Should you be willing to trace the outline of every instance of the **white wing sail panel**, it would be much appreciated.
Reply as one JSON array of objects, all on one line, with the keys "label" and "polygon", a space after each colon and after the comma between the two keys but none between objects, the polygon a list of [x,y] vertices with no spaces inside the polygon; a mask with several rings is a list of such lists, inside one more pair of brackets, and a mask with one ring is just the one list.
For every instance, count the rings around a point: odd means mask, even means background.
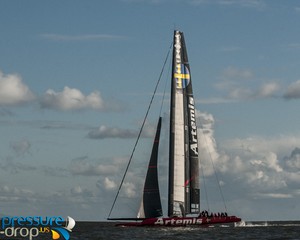
[{"label": "white wing sail panel", "polygon": [[195,116],[195,110],[192,87],[190,71],[183,34],[179,31],[175,31],[174,38],[173,59],[171,93],[170,132],[169,163],[169,199],[168,212],[169,216],[176,216],[200,212],[199,169],[197,132]]}]

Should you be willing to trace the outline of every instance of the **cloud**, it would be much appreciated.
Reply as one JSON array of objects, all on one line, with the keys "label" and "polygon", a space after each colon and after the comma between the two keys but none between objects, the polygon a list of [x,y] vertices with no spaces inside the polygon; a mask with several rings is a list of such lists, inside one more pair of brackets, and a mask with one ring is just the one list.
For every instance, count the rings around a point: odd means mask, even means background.
[{"label": "cloud", "polygon": [[24,172],[38,173],[42,173],[47,176],[56,177],[65,177],[70,176],[70,172],[66,169],[61,167],[47,166],[42,166],[38,164],[32,164],[28,162],[26,156],[29,155],[32,159],[33,155],[31,150],[32,146],[30,141],[26,139],[23,139],[18,141],[14,141],[10,143],[10,147],[13,153],[5,157],[0,161],[0,169],[11,174],[24,174]]},{"label": "cloud", "polygon": [[240,69],[232,66],[228,66],[230,67],[225,68],[222,73],[222,77],[227,80],[228,79],[236,79],[240,80],[253,78],[254,75],[252,71],[248,69]]},{"label": "cloud", "polygon": [[[247,138],[240,138],[223,140],[217,143],[214,136],[214,127],[215,121],[212,114],[196,111],[197,115],[199,145],[201,172],[202,178],[205,178],[205,188],[210,189],[216,188],[217,179],[223,186],[222,188],[227,190],[227,195],[233,196],[238,194],[240,199],[254,199],[281,198],[296,198],[299,194],[298,188],[300,181],[300,149],[299,144],[300,140],[300,136],[276,136],[272,137],[254,136]],[[208,195],[218,198],[215,194],[209,191]],[[227,186],[235,185],[234,189]],[[202,179],[202,189],[204,184]]]},{"label": "cloud", "polygon": [[270,82],[262,85],[254,95],[255,96],[257,96],[259,98],[263,98],[274,97],[276,92],[277,93],[280,89],[280,87],[278,83],[274,82]]},{"label": "cloud", "polygon": [[69,168],[71,173],[74,175],[93,176],[107,175],[116,173],[118,170],[118,165],[108,164],[97,163],[97,162],[89,160],[87,157],[83,157],[75,159],[72,160]]},{"label": "cloud", "polygon": [[182,2],[190,4],[194,6],[201,6],[207,4],[213,4],[222,6],[227,7],[237,7],[250,8],[260,10],[264,9],[266,5],[264,1],[262,0],[120,0],[126,3],[141,3],[156,4],[171,3],[173,4]]},{"label": "cloud", "polygon": [[223,70],[220,77],[221,81],[214,85],[219,90],[223,91],[226,95],[223,100],[219,98],[218,103],[226,103],[234,101],[245,100],[251,100],[278,97],[278,93],[281,89],[280,85],[275,80],[271,81],[259,83],[254,74],[251,70],[247,69],[241,69],[231,66],[229,66]]},{"label": "cloud", "polygon": [[4,75],[0,70],[0,106],[10,106],[21,105],[29,102],[35,99],[34,95],[31,91],[28,86],[23,83],[21,77],[15,74]]},{"label": "cloud", "polygon": [[231,5],[235,5],[243,7],[251,8],[255,8],[260,9],[266,6],[263,0],[217,0],[218,3],[224,5],[230,6]]},{"label": "cloud", "polygon": [[264,83],[260,86],[258,88],[254,89],[243,87],[232,87],[229,92],[228,95],[229,99],[242,100],[260,99],[267,98],[275,97],[278,95],[276,95],[280,89],[280,85],[278,83],[274,82],[267,82],[269,83]]},{"label": "cloud", "polygon": [[[222,195],[224,196],[228,209],[235,208],[235,214],[243,216],[252,216],[248,213],[244,213],[243,205],[255,207],[255,214],[252,215],[257,219],[257,215],[271,205],[275,208],[276,202],[269,200],[276,199],[288,199],[292,202],[295,203],[299,197],[300,171],[300,149],[299,144],[300,140],[300,136],[275,136],[271,137],[259,136],[222,140],[216,142],[214,134],[215,122],[214,116],[209,113],[196,111],[197,118],[200,160],[200,176],[202,195],[202,206],[206,205],[208,199],[211,209],[217,209],[222,206]],[[233,207],[238,205],[242,208],[241,209]],[[223,189],[219,191],[221,184]],[[221,195],[220,191],[224,193]]]},{"label": "cloud", "polygon": [[276,193],[256,193],[258,194],[253,195],[259,198],[275,198],[280,199],[293,198],[293,195],[292,194]]},{"label": "cloud", "polygon": [[122,129],[113,127],[109,127],[102,125],[97,129],[92,130],[88,133],[88,137],[92,139],[96,139],[115,138],[120,138],[125,139],[132,138],[136,138],[138,133],[135,131],[126,129]]},{"label": "cloud", "polygon": [[0,186],[1,195],[0,198],[1,202],[17,202],[21,203],[30,201],[31,203],[35,201],[35,196],[34,192],[28,189],[23,188],[11,187],[10,187],[6,185],[1,185],[3,186]]},{"label": "cloud", "polygon": [[112,190],[116,189],[117,185],[113,180],[111,180],[107,177],[105,177],[104,182],[104,188],[107,190]]},{"label": "cloud", "polygon": [[47,166],[43,166],[36,170],[40,171],[38,172],[43,172],[46,176],[57,177],[68,177],[70,176],[70,172],[65,168],[59,167]]},{"label": "cloud", "polygon": [[107,34],[90,34],[76,35],[72,35],[56,34],[44,33],[46,34],[41,34],[40,36],[45,39],[55,41],[87,41],[106,40],[112,40],[127,39],[123,36]]},{"label": "cloud", "polygon": [[213,166],[211,165],[212,161],[214,161],[219,158],[219,154],[217,150],[217,147],[216,142],[214,138],[214,123],[215,121],[213,115],[205,112],[196,111],[197,123],[199,127],[198,128],[198,138],[199,146],[199,152],[201,153],[201,157],[200,159],[202,168],[205,169],[205,175],[211,175],[213,172]]},{"label": "cloud", "polygon": [[289,157],[285,157],[284,159],[286,166],[290,168],[290,171],[296,172],[300,171],[300,148],[296,147],[292,152],[290,156]]},{"label": "cloud", "polygon": [[41,125],[40,126],[40,128],[45,130],[56,129],[58,130],[63,129],[68,129],[72,130],[73,129],[77,130],[80,129],[84,130],[92,128],[90,126],[82,124],[78,124],[67,121],[40,121],[35,124]]},{"label": "cloud", "polygon": [[225,97],[221,98],[217,98],[217,97],[206,100],[201,100],[202,103],[230,103],[234,101],[245,100],[253,100],[269,98],[279,98],[288,100],[295,99],[300,99],[300,80],[293,82],[285,89],[279,84],[277,80],[264,81],[263,83],[260,83],[258,78],[254,74],[251,70],[247,69],[241,69],[231,66],[229,66],[223,70],[220,76],[221,81],[215,84],[215,87],[220,91],[225,92]]},{"label": "cloud", "polygon": [[[239,177],[244,180],[244,185],[250,186],[253,190],[266,192],[276,190],[284,191],[292,187],[291,184],[296,181],[300,182],[300,177],[295,177],[294,172],[299,174],[300,170],[298,167],[299,161],[299,150],[297,147],[293,150],[292,146],[298,146],[300,137],[281,136],[272,138],[255,137],[243,139],[234,139],[223,142],[222,149],[224,149],[223,156],[227,156],[227,167],[225,171],[235,177]],[[290,151],[292,151],[291,157],[284,157],[285,153]],[[235,163],[239,161],[239,165]]]},{"label": "cloud", "polygon": [[21,214],[26,215],[33,215],[37,212],[43,216],[67,216],[71,214],[74,219],[80,220],[84,219],[86,220],[99,219],[99,212],[93,210],[100,204],[105,205],[103,202],[103,196],[97,195],[97,193],[87,188],[77,185],[71,188],[65,188],[54,190],[54,191],[49,188],[44,191],[38,191],[28,188],[5,185],[0,185],[0,189],[1,193],[0,200],[2,204],[1,213],[0,215],[17,216]]},{"label": "cloud", "polygon": [[250,89],[244,88],[246,87],[241,87],[241,84],[245,84],[245,82],[250,80],[254,78],[254,74],[251,70],[247,69],[241,69],[231,66],[229,66],[222,71],[220,77],[221,81],[214,85],[219,90],[228,92],[229,98],[238,98],[252,94]]},{"label": "cloud", "polygon": [[234,6],[246,8],[251,8],[260,10],[264,8],[266,5],[264,1],[262,0],[190,0],[191,3],[195,5],[210,4],[215,4],[223,6],[228,6],[226,7]]},{"label": "cloud", "polygon": [[50,89],[45,92],[40,101],[40,104],[42,108],[58,110],[64,111],[77,110],[89,109],[100,110],[104,110],[105,106],[104,101],[98,91],[93,92],[86,96],[79,90],[74,88],[70,88],[66,86],[62,92],[55,92],[54,90]]},{"label": "cloud", "polygon": [[298,13],[300,13],[300,7],[294,7],[294,10]]},{"label": "cloud", "polygon": [[300,80],[297,80],[297,81],[290,84],[287,89],[283,96],[286,99],[299,99],[300,97]]},{"label": "cloud", "polygon": [[220,50],[222,52],[234,52],[242,50],[242,48],[237,46],[229,46],[225,47],[221,47]]},{"label": "cloud", "polygon": [[[74,111],[79,110],[90,109],[100,111],[123,111],[125,107],[123,104],[113,99],[108,101],[104,101],[99,91],[94,91],[88,95],[84,95],[79,89],[73,88],[66,86],[64,88],[61,92],[57,92],[52,89],[48,89],[42,96],[38,98],[35,96],[27,85],[23,83],[21,77],[15,74],[4,75],[0,70],[0,107],[16,106],[23,105],[30,102],[34,103],[38,102],[42,109],[49,109],[61,111]],[[0,109],[0,116],[11,116],[12,114],[9,110],[5,109]]]},{"label": "cloud", "polygon": [[291,43],[287,45],[288,48],[292,50],[299,50],[300,48],[300,43]]},{"label": "cloud", "polygon": [[[137,198],[138,196],[136,186],[133,182],[124,182],[120,191],[120,195],[119,195],[122,200],[126,202],[126,201],[130,201],[130,199]],[[115,191],[118,186],[115,182],[115,181],[107,177],[106,177],[102,180],[98,180],[96,186],[102,191],[107,191],[105,192],[111,191],[112,193],[116,193]]]},{"label": "cloud", "polygon": [[231,103],[236,101],[233,99],[226,98],[220,97],[210,97],[212,98],[198,99],[196,101],[197,103],[204,104],[214,104],[227,103]]},{"label": "cloud", "polygon": [[[143,3],[156,4],[160,4],[165,3],[171,0],[121,0],[122,2],[129,3]],[[173,0],[171,1],[175,1],[177,0]]]},{"label": "cloud", "polygon": [[22,156],[27,153],[31,153],[29,151],[31,147],[31,143],[28,140],[24,139],[19,141],[13,142],[12,143],[11,141],[10,146],[18,156]]},{"label": "cloud", "polygon": [[137,196],[136,189],[136,187],[134,183],[130,182],[125,182],[123,185],[123,189],[126,196],[126,197],[133,198]]},{"label": "cloud", "polygon": [[[136,138],[138,135],[138,130],[123,129],[115,127],[110,127],[103,125],[102,125],[98,128],[96,128],[92,130],[88,133],[88,138],[95,139],[117,138],[123,139],[127,139]],[[141,137],[146,138],[150,138],[154,136],[156,130],[154,126],[147,123],[144,127]]]},{"label": "cloud", "polygon": [[236,150],[236,154],[243,153],[245,157],[250,156],[256,154],[263,153],[264,156],[266,152],[275,152],[280,153],[280,156],[284,156],[286,152],[290,152],[299,145],[300,137],[294,136],[288,136],[282,135],[280,136],[267,137],[259,136],[253,136],[245,138],[238,138],[228,139],[222,142],[222,147],[229,149]]},{"label": "cloud", "polygon": [[245,99],[243,100],[248,99],[249,99],[249,97],[253,95],[253,93],[250,89],[246,88],[233,88],[235,89],[231,89],[228,95],[229,98],[232,99],[238,100]]},{"label": "cloud", "polygon": [[8,172],[12,174],[17,174],[21,172],[28,171],[34,171],[38,169],[36,166],[21,162],[15,161],[17,160],[10,156],[6,156],[0,163],[0,169],[6,172]]},{"label": "cloud", "polygon": [[70,191],[73,196],[81,196],[85,197],[88,196],[92,196],[94,195],[92,191],[89,190],[78,185],[79,186],[76,186],[72,188],[71,189]]},{"label": "cloud", "polygon": [[14,116],[14,112],[13,114],[10,110],[3,108],[1,108],[0,111],[0,117],[13,116]]}]

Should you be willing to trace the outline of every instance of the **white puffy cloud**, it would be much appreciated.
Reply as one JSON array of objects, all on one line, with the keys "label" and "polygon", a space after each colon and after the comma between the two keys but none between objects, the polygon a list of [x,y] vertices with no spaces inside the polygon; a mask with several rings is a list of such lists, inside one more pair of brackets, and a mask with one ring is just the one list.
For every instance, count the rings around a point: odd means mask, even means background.
[{"label": "white puffy cloud", "polygon": [[112,180],[111,180],[107,177],[105,177],[104,182],[104,188],[107,190],[112,190],[116,188],[117,186],[117,184]]},{"label": "white puffy cloud", "polygon": [[205,112],[196,111],[197,122],[198,126],[201,126],[198,128],[198,132],[199,152],[201,153],[200,162],[201,160],[201,165],[205,170],[205,175],[210,175],[213,173],[213,169],[210,161],[214,161],[219,158],[219,154],[217,150],[216,142],[214,138],[214,119],[213,115]]},{"label": "white puffy cloud", "polygon": [[137,193],[136,192],[136,187],[134,183],[130,182],[126,182],[124,183],[123,184],[123,189],[126,196],[126,197],[131,198],[132,198],[136,197]]},{"label": "white puffy cloud", "polygon": [[[0,69],[0,107],[18,106],[30,102],[37,103],[44,109],[50,109],[62,111],[74,111],[79,110],[90,109],[100,111],[122,111],[126,107],[119,102],[114,99],[108,101],[104,101],[99,91],[94,91],[87,95],[85,95],[78,89],[65,86],[61,92],[57,92],[52,89],[48,89],[41,97],[37,98],[26,84],[22,80],[20,76],[16,74],[11,74],[5,75]],[[11,114],[9,110],[5,109],[0,109],[0,115],[7,115]]]},{"label": "white puffy cloud", "polygon": [[45,92],[40,101],[41,107],[50,109],[66,111],[71,110],[93,109],[98,110],[103,110],[105,107],[104,102],[99,92],[95,91],[86,96],[79,90],[74,88],[70,88],[66,86],[62,92],[55,92],[54,90],[50,89]]},{"label": "white puffy cloud", "polygon": [[[125,181],[122,185],[121,189],[119,194],[121,198],[126,198],[126,200],[138,197],[137,192],[136,182],[134,180],[134,183],[130,181]],[[102,191],[104,190],[107,191],[112,191],[112,193],[116,193],[115,191],[117,187],[119,187],[118,183],[116,183],[116,181],[108,177],[104,177],[106,178],[100,179],[98,180],[96,184],[98,188]],[[122,201],[120,198],[119,201],[121,200]]]},{"label": "white puffy cloud", "polygon": [[[203,168],[202,175],[205,179],[206,188],[213,188],[217,180],[222,183],[223,188],[227,188],[227,191],[233,191],[239,198],[252,199],[281,198],[294,198],[299,195],[298,188],[300,181],[300,152],[299,148],[300,136],[276,136],[272,137],[256,136],[245,138],[224,140],[216,143],[214,136],[214,117],[207,113],[197,112],[197,122],[199,126],[199,147],[201,166]],[[227,187],[235,185],[234,189]],[[204,184],[202,180],[202,189]],[[217,175],[219,179],[215,179]],[[213,194],[210,191],[209,195]]]},{"label": "white puffy cloud", "polygon": [[0,70],[0,106],[9,106],[20,105],[31,101],[35,99],[34,95],[26,84],[23,83],[21,77],[15,74],[11,74],[7,75],[3,74]]},{"label": "white puffy cloud", "polygon": [[[292,192],[294,183],[299,183],[300,179],[299,175],[300,171],[297,167],[299,163],[299,149],[294,147],[294,151],[292,146],[298,146],[300,137],[289,136],[285,136],[270,138],[264,138],[260,136],[250,138],[228,140],[222,143],[223,155],[227,156],[228,160],[227,163],[228,167],[224,173],[228,176],[241,179],[240,184],[247,186],[249,193],[263,193],[264,197],[269,196],[275,197],[273,190],[277,190],[276,194],[284,194],[288,190]],[[288,157],[283,157],[288,153],[292,151],[292,154]],[[220,166],[217,161],[217,166]]]}]

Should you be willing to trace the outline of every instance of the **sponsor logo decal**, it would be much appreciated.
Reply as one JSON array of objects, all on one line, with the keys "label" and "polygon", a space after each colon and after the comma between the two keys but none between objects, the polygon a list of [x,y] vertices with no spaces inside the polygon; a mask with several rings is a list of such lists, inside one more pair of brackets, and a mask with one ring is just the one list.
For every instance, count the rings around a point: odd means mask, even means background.
[{"label": "sponsor logo decal", "polygon": [[182,89],[187,87],[190,81],[190,74],[188,69],[185,65],[181,64],[177,64],[176,67],[174,75],[174,77],[176,80],[176,85],[177,89]]},{"label": "sponsor logo decal", "polygon": [[188,104],[190,120],[190,128],[191,126],[190,133],[190,150],[193,152],[194,156],[198,156],[198,144],[197,133],[197,129],[195,115],[195,106],[194,99],[193,97],[189,97],[188,102],[189,100]]},{"label": "sponsor logo decal", "polygon": [[175,45],[174,43],[175,51],[175,55],[176,63],[179,64],[181,63],[181,36],[179,32],[176,32],[175,37]]},{"label": "sponsor logo decal", "polygon": [[179,32],[176,32],[175,37],[175,45],[174,43],[175,51],[175,62],[174,77],[176,81],[176,85],[177,89],[182,89],[187,87],[190,81],[190,75],[189,70],[183,63],[182,65],[181,56],[181,36]]},{"label": "sponsor logo decal", "polygon": [[157,219],[154,223],[154,225],[159,225],[163,226],[168,225],[172,225],[176,226],[176,225],[180,226],[187,225],[201,225],[202,223],[202,219],[200,218],[173,218],[167,219],[161,218],[157,218]]}]

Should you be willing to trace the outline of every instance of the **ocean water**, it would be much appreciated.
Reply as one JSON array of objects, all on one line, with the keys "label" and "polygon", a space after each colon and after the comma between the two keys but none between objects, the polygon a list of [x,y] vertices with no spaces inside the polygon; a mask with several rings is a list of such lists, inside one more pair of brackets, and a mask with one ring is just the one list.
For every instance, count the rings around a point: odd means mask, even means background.
[{"label": "ocean water", "polygon": [[231,240],[244,239],[262,239],[279,240],[300,239],[300,221],[285,221],[283,222],[243,222],[238,226],[224,226],[226,225],[199,227],[120,227],[116,227],[114,223],[100,222],[77,222],[73,232],[70,235],[70,240],[74,239],[87,240],[115,240],[133,240],[137,239],[158,240],[174,240],[178,239],[183,240],[195,240],[199,239],[212,240],[233,239]]}]

